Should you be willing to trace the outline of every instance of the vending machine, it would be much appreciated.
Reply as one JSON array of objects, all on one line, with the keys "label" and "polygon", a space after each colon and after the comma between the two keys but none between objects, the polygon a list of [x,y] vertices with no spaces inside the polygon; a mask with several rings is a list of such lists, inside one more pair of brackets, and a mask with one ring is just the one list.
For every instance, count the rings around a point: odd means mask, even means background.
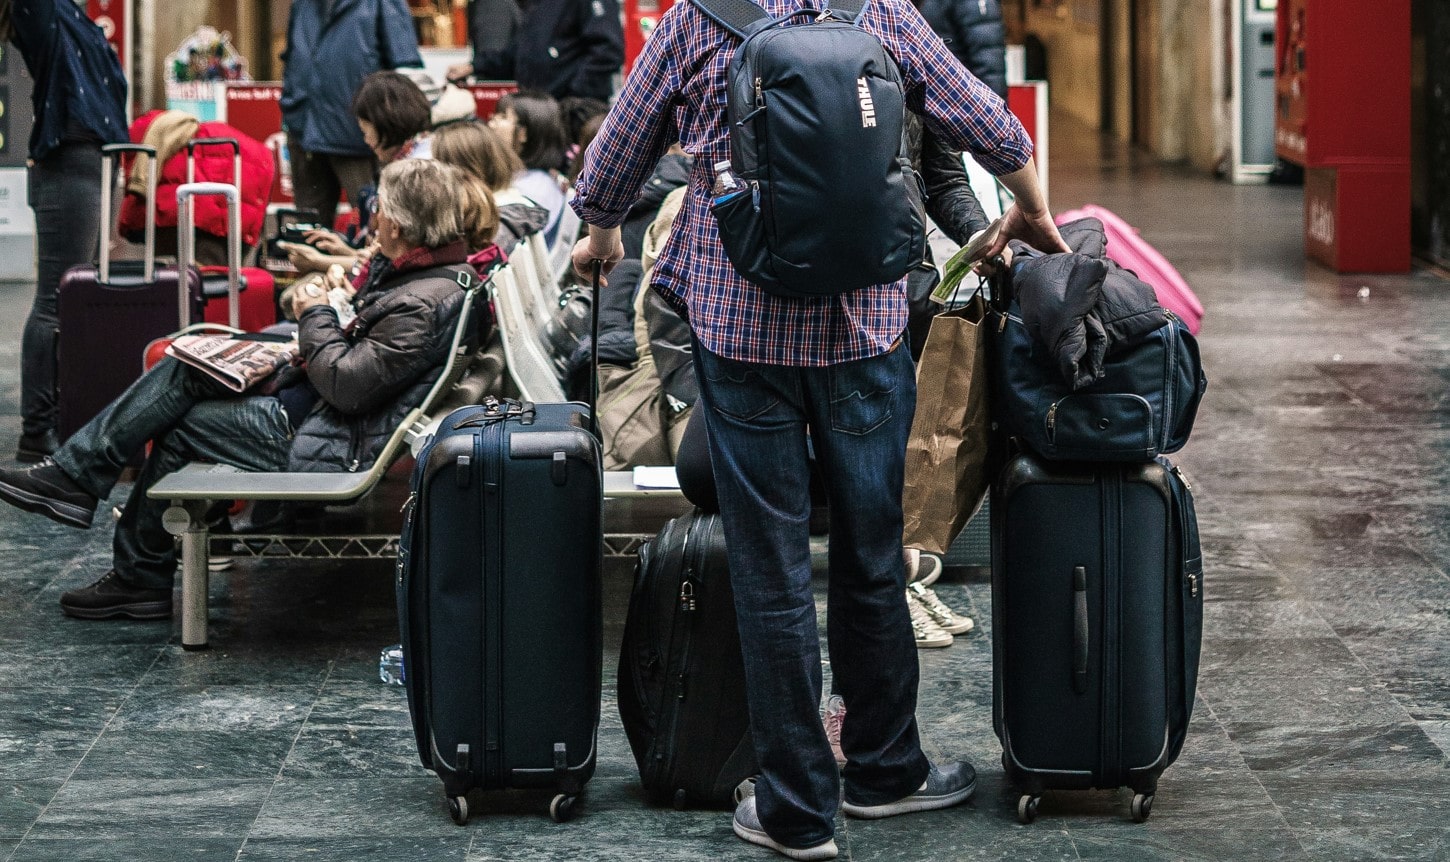
[{"label": "vending machine", "polygon": [[1360,0],[1280,0],[1277,8],[1275,145],[1278,156],[1305,167],[1305,254],[1340,272],[1401,272],[1410,269],[1411,191],[1410,187],[1411,87],[1410,6],[1404,2],[1366,4]]}]

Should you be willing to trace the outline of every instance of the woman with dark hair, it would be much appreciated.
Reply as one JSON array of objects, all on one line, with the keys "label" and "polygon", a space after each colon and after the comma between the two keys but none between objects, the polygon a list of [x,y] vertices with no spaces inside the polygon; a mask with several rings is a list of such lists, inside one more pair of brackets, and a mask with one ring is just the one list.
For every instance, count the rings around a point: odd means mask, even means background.
[{"label": "woman with dark hair", "polygon": [[381,167],[401,158],[428,158],[431,154],[428,133],[431,127],[431,106],[425,94],[413,80],[400,72],[382,71],[367,75],[354,95],[351,108],[367,144],[376,156]]},{"label": "woman with dark hair", "polygon": [[[376,158],[378,171],[394,162],[410,158],[431,158],[431,107],[421,88],[407,75],[393,71],[381,71],[366,75],[353,97],[351,109],[365,142]],[[326,228],[309,232],[306,243],[286,243],[281,246],[300,273],[325,272],[335,264],[350,270],[368,257],[367,247],[371,238],[370,221],[376,206],[376,182],[362,187],[354,204],[359,214],[359,230],[349,239]]]},{"label": "woman with dark hair", "polygon": [[525,169],[514,178],[513,186],[537,204],[549,211],[549,220],[545,228],[546,240],[553,243],[565,201],[562,172],[568,147],[568,140],[559,106],[552,96],[541,93],[522,91],[503,96],[489,123],[490,127],[511,146],[522,162]]}]

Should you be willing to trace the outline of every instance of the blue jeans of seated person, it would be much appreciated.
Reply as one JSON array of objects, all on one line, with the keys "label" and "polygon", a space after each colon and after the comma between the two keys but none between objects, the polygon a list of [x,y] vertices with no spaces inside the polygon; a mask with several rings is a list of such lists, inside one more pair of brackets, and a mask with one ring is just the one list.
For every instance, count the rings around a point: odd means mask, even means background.
[{"label": "blue jeans of seated person", "polygon": [[920,747],[915,715],[919,662],[905,599],[902,498],[905,450],[915,406],[915,379],[909,350],[901,343],[888,354],[820,368],[774,366],[728,360],[695,344],[695,353],[741,634],[752,732],[762,774],[756,786],[757,812],[770,837],[787,846],[810,847],[832,837],[839,790],[837,768],[819,717],[822,671],[810,565],[808,433],[824,479],[831,514],[827,630],[834,682],[851,710],[843,731],[846,791],[854,803],[877,804],[898,800],[920,788],[930,767]]},{"label": "blue jeans of seated person", "polygon": [[105,501],[131,456],[149,441],[154,441],[116,526],[113,547],[114,566],[124,583],[139,588],[171,588],[177,563],[174,539],[160,523],[168,501],[148,499],[145,492],[164,476],[195,460],[214,461],[250,471],[284,471],[294,430],[285,411],[276,397],[239,395],[174,358],[167,358],[143,375],[101,413],[70,437],[52,457],[63,472],[96,497]]}]

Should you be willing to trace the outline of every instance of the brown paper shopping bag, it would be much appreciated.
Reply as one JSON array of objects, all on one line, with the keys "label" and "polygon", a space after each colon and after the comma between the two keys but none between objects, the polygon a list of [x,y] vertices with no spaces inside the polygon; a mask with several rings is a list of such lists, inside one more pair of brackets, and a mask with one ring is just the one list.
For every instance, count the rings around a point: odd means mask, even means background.
[{"label": "brown paper shopping bag", "polygon": [[988,304],[979,292],[964,307],[942,313],[933,318],[917,371],[917,404],[906,453],[904,496],[904,546],[939,554],[944,553],[980,505],[990,483],[986,467],[989,430],[986,317]]}]

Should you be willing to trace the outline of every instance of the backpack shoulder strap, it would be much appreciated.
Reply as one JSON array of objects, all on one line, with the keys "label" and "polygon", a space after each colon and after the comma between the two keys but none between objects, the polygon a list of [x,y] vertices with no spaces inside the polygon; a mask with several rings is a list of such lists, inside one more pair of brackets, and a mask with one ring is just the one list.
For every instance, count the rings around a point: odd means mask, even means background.
[{"label": "backpack shoulder strap", "polygon": [[829,8],[835,17],[839,17],[854,23],[870,0],[831,0]]},{"label": "backpack shoulder strap", "polygon": [[765,10],[751,0],[691,0],[707,17],[724,27],[737,37],[745,39],[758,23],[770,20]]}]

